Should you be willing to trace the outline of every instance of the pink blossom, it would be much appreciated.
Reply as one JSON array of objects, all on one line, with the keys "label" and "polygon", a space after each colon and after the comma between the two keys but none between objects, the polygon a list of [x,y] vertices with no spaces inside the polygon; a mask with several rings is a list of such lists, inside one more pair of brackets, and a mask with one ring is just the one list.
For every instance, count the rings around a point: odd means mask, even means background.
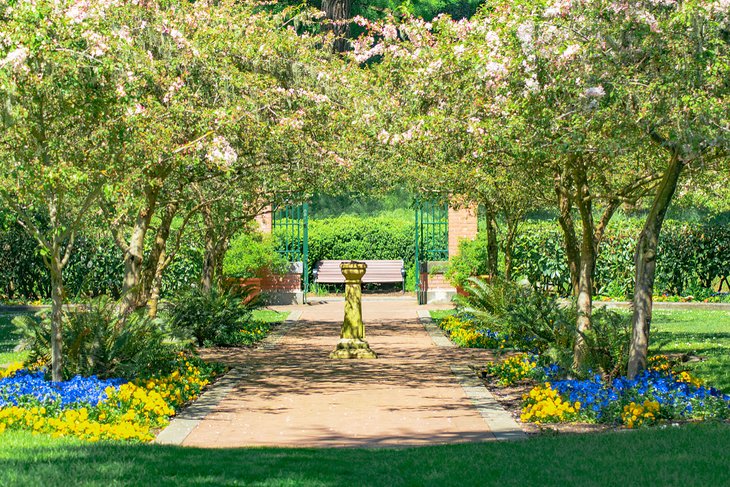
[{"label": "pink blossom", "polygon": [[68,19],[73,23],[80,23],[90,16],[90,11],[89,13],[90,6],[89,1],[82,0],[75,3],[67,10],[65,14]]},{"label": "pink blossom", "polygon": [[163,98],[163,102],[167,104],[172,100],[172,98],[185,84],[182,78],[178,77],[170,86],[167,92]]},{"label": "pink blossom", "polygon": [[238,157],[237,153],[226,139],[221,136],[216,136],[212,141],[210,146],[206,155],[206,159],[210,162],[222,168],[230,168],[236,161]]},{"label": "pink blossom", "polygon": [[569,46],[565,49],[561,55],[561,58],[566,59],[572,59],[580,50],[580,46],[576,44],[574,44]]},{"label": "pink blossom", "polygon": [[134,116],[146,114],[147,110],[144,106],[138,103],[133,107],[130,107],[127,111],[127,115],[131,117]]},{"label": "pink blossom", "polygon": [[397,39],[398,35],[398,31],[396,27],[394,25],[390,24],[386,24],[382,29],[382,34],[386,40],[393,40]]},{"label": "pink blossom", "polygon": [[25,67],[25,63],[30,53],[28,49],[24,46],[20,46],[14,50],[9,53],[0,63],[0,67],[4,67],[8,65],[16,72],[24,68]]},{"label": "pink blossom", "polygon": [[126,26],[122,26],[122,27],[114,31],[114,35],[118,38],[126,42],[131,45],[133,41],[132,42],[132,37],[131,37],[129,28]]},{"label": "pink blossom", "polygon": [[90,31],[85,31],[82,35],[87,41],[90,56],[97,57],[102,56],[109,50],[109,46],[106,42],[106,38],[100,34]]}]

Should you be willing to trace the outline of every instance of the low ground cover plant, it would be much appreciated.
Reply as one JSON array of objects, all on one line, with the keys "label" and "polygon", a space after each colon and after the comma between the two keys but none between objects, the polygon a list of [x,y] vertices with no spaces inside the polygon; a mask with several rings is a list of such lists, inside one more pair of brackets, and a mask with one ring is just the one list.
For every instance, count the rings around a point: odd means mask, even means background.
[{"label": "low ground cover plant", "polygon": [[4,372],[4,378],[0,379],[0,434],[6,430],[23,430],[60,437],[70,436],[90,441],[107,440],[152,441],[155,431],[166,426],[171,418],[182,406],[198,397],[205,386],[224,370],[221,366],[207,364],[195,356],[180,352],[159,371],[130,381],[117,378],[103,380],[95,376],[87,377],[76,376],[66,382],[54,383],[47,380],[45,370],[24,368],[17,364]]},{"label": "low ground cover plant", "polygon": [[[63,376],[67,379],[77,375],[88,376],[132,378],[147,370],[154,370],[170,358],[169,347],[164,346],[169,337],[160,320],[149,318],[143,310],[126,315],[119,314],[116,301],[106,297],[100,297],[66,312],[64,316],[63,339],[64,345],[64,365]],[[20,349],[28,351],[28,363],[50,363],[51,352],[50,339],[51,333],[50,310],[44,310],[34,315],[20,315],[13,318],[15,334],[20,340]]]},{"label": "low ground cover plant", "polygon": [[581,422],[635,428],[669,421],[724,420],[730,418],[730,396],[707,384],[691,373],[680,359],[658,354],[651,358],[649,370],[630,381],[626,376],[630,327],[628,314],[600,308],[594,310],[591,329],[582,334],[586,344],[586,357],[580,370],[575,369],[571,360],[573,345],[576,333],[574,324],[575,308],[568,303],[561,303],[533,288],[520,288],[513,284],[496,281],[491,283],[472,278],[467,286],[469,295],[458,299],[457,314],[443,318],[441,327],[450,332],[455,344],[465,346],[454,338],[454,330],[477,330],[486,325],[510,338],[510,347],[523,352],[485,364],[479,371],[483,377],[500,387],[520,386],[529,388],[523,396],[521,411],[521,421],[539,424]]}]

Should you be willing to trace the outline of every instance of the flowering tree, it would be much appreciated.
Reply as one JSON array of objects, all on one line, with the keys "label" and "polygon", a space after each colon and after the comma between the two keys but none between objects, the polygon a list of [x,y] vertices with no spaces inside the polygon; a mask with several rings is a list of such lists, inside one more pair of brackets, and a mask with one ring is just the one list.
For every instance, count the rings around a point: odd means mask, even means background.
[{"label": "flowering tree", "polygon": [[[53,381],[62,380],[62,310],[64,299],[63,271],[71,256],[75,237],[96,201],[118,174],[124,128],[122,107],[117,96],[117,79],[124,76],[124,67],[117,57],[107,55],[113,50],[123,50],[124,42],[104,16],[112,6],[109,1],[83,7],[69,2],[39,0],[35,2],[0,2],[0,93],[3,129],[0,135],[0,197],[15,213],[19,222],[38,243],[44,262],[50,273],[52,286],[51,339]],[[86,23],[78,20],[83,16],[87,17]]]},{"label": "flowering tree", "polygon": [[632,69],[615,81],[625,92],[631,119],[636,129],[662,155],[661,180],[655,190],[644,226],[638,240],[635,256],[636,280],[633,303],[633,324],[628,373],[631,378],[646,368],[652,310],[652,300],[658,241],[664,219],[683,174],[689,169],[701,171],[723,163],[726,172],[730,153],[730,52],[730,4],[726,1],[666,2],[644,2],[632,10],[617,10],[614,21],[624,36],[606,37],[612,44],[607,57]]},{"label": "flowering tree", "polygon": [[[316,49],[322,39],[300,35],[285,27],[288,17],[256,13],[253,5],[237,2],[181,4],[174,9],[164,9],[148,5],[137,6],[124,21],[134,49],[123,91],[130,107],[126,179],[118,185],[117,191],[105,194],[103,207],[118,245],[124,253],[123,311],[128,311],[146,305],[160,274],[175,253],[165,251],[172,223],[178,216],[185,222],[202,223],[206,251],[203,282],[207,287],[231,233],[256,214],[250,210],[266,206],[267,196],[281,190],[300,191],[305,181],[323,180],[340,162],[327,147],[331,124],[343,108],[329,97],[339,81],[330,74],[342,71],[342,60],[327,51]],[[152,252],[145,252],[150,227],[157,225]],[[308,12],[297,18],[306,22]],[[213,217],[218,208],[221,219]]]},{"label": "flowering tree", "polygon": [[[376,57],[372,70],[385,88],[378,106],[388,107],[377,136],[384,146],[395,147],[389,157],[413,179],[424,174],[435,183],[457,181],[461,187],[476,187],[474,176],[464,183],[464,167],[477,167],[487,174],[498,174],[495,168],[508,162],[513,177],[504,184],[517,185],[544,197],[553,192],[552,203],[559,211],[579,311],[574,364],[580,367],[584,335],[590,328],[595,264],[605,230],[616,210],[624,203],[634,203],[654,190],[672,193],[678,171],[669,170],[659,154],[669,148],[706,147],[691,150],[693,160],[706,159],[707,150],[717,154],[727,134],[727,105],[721,81],[728,65],[724,57],[727,6],[719,2],[619,2],[559,1],[546,4],[531,2],[497,2],[469,21],[454,21],[442,17],[429,24],[417,19],[401,23],[360,21],[370,31],[355,43],[354,58],[361,63]],[[645,282],[637,292],[635,323],[651,294],[642,260],[637,251],[637,283]],[[658,229],[670,198],[662,197],[664,210],[653,210],[649,216],[651,237],[641,237],[655,252]],[[690,29],[712,34],[712,39],[688,45],[680,35]],[[687,107],[686,93],[693,93],[691,109]],[[671,127],[687,127],[677,136]],[[653,252],[641,252],[653,262]],[[578,232],[573,217],[579,216]],[[543,182],[552,180],[552,190]]]}]

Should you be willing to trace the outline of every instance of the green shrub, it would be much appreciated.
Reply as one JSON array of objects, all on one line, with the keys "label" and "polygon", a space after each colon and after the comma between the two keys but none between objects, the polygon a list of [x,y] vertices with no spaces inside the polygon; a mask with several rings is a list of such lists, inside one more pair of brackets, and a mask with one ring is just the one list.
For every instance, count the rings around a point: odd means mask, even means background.
[{"label": "green shrub", "polygon": [[415,275],[414,271],[415,253],[414,241],[415,235],[414,223],[403,218],[386,216],[372,217],[342,216],[343,217],[310,220],[308,230],[309,242],[308,265],[310,274],[318,260],[345,260],[349,259],[366,260],[403,260],[407,272],[406,281],[406,288],[412,290],[415,285]]},{"label": "green shrub", "polygon": [[[714,295],[713,282],[720,277],[730,274],[730,226],[716,224],[694,225],[669,220],[662,231],[658,249],[655,294],[693,295],[695,299],[705,299]],[[550,290],[562,296],[571,295],[570,276],[565,255],[563,234],[556,221],[526,222],[515,240],[513,255],[513,274],[517,279],[524,278],[534,285]],[[616,298],[631,299],[634,287],[634,253],[637,239],[641,229],[641,222],[637,220],[618,220],[611,224],[601,244],[594,279],[595,294]],[[452,258],[449,271],[450,279],[459,286],[468,277],[486,273],[486,238],[479,238],[471,242],[463,242],[460,247],[460,254]]]},{"label": "green shrub", "polygon": [[458,253],[456,256],[451,256],[445,276],[454,286],[463,287],[466,285],[469,278],[475,276],[487,274],[487,262],[488,258],[486,237],[481,233],[478,238],[474,240],[463,240],[459,242]]},{"label": "green shrub", "polygon": [[[155,369],[160,362],[169,358],[174,352],[169,345],[163,345],[166,337],[159,321],[149,318],[142,312],[133,313],[122,318],[117,311],[117,304],[113,299],[103,296],[75,309],[65,313],[63,331],[63,374],[66,379],[76,375],[88,376],[133,378]],[[50,363],[51,356],[50,345],[51,327],[49,311],[45,310],[33,316],[25,315],[14,317],[13,322],[21,339],[21,346],[29,351],[29,362]]]},{"label": "green shrub", "polygon": [[225,291],[220,291],[214,288],[208,291],[197,288],[191,288],[176,295],[165,305],[164,318],[173,332],[181,339],[192,339],[200,346],[232,346],[249,345],[261,339],[268,331],[268,325],[257,323],[252,320],[252,312],[257,300],[249,299],[253,290],[245,288],[236,294]]},{"label": "green shrub", "polygon": [[251,278],[256,276],[257,271],[265,267],[275,273],[284,273],[288,268],[288,263],[277,251],[277,244],[273,236],[247,232],[239,235],[232,241],[223,261],[223,272],[226,276],[238,278]]},{"label": "green shrub", "polygon": [[496,281],[492,283],[476,278],[470,278],[466,287],[467,295],[456,299],[458,312],[472,316],[487,328],[506,335],[513,346],[520,349],[533,351],[550,358],[552,362],[568,366],[572,361],[572,354],[575,337],[576,310],[574,306],[561,305],[557,297],[546,294],[534,288],[522,287],[510,282]]}]

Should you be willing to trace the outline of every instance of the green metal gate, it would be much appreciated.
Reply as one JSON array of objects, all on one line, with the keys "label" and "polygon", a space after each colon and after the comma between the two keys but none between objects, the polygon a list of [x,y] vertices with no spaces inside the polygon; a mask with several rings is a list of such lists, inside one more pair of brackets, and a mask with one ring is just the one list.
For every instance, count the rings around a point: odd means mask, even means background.
[{"label": "green metal gate", "polygon": [[448,246],[448,204],[434,200],[417,202],[415,216],[415,286],[419,304],[426,304],[427,290],[422,288],[420,281],[421,272],[427,272],[427,263],[431,261],[447,261],[449,257]]},{"label": "green metal gate", "polygon": [[272,234],[279,239],[280,245],[278,252],[290,263],[301,263],[302,282],[305,303],[309,285],[308,250],[308,225],[309,207],[308,202],[296,205],[286,205],[278,208],[273,212],[272,221]]}]

